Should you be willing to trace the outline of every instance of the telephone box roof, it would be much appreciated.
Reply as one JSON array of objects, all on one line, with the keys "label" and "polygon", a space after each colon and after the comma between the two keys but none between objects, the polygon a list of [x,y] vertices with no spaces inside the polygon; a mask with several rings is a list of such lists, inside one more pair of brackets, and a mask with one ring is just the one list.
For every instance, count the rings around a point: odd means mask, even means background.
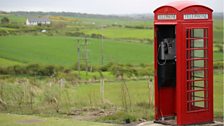
[{"label": "telephone box roof", "polygon": [[206,8],[211,11],[214,11],[212,9],[206,6],[201,5],[195,2],[189,1],[174,1],[176,2],[172,2],[158,8],[153,12],[155,12],[161,8],[166,7],[170,7],[174,8],[179,11],[181,11],[189,7],[196,6],[198,6]]}]

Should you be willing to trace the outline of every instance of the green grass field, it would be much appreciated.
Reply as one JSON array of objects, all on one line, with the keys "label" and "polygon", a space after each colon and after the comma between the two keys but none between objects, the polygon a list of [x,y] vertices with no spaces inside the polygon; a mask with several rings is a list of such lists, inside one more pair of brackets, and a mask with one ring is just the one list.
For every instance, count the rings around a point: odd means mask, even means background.
[{"label": "green grass field", "polygon": [[[13,61],[24,63],[32,63],[49,64],[53,64],[67,66],[71,66],[75,64],[77,60],[77,42],[76,38],[55,36],[51,37],[45,36],[26,36],[8,36],[0,38],[0,57],[3,58],[9,59]],[[107,40],[103,40],[104,52],[104,63],[114,62],[119,63],[123,63],[138,64],[142,63],[153,64],[153,46],[148,44],[134,43],[130,43],[122,41]],[[93,39],[89,39],[89,64],[100,64],[100,50],[101,40]]]},{"label": "green grass field", "polygon": [[[110,18],[85,18],[69,17],[69,19],[78,19],[77,22],[70,21],[70,22],[66,21],[66,26],[61,29],[52,29],[60,35],[51,36],[47,36],[43,35],[39,32],[35,32],[39,35],[29,35],[29,33],[22,33],[27,35],[11,36],[1,36],[0,41],[0,58],[13,62],[26,63],[51,64],[61,65],[66,66],[70,66],[74,65],[77,61],[77,45],[76,38],[69,37],[63,36],[66,32],[82,32],[89,35],[94,34],[101,34],[107,38],[110,38],[104,40],[104,63],[114,62],[118,63],[129,64],[153,64],[153,45],[137,43],[129,43],[125,41],[132,40],[153,40],[153,34],[154,34],[152,29],[145,29],[127,28],[115,26],[112,25],[129,26],[142,26],[153,27],[153,21],[134,20]],[[223,60],[223,53],[216,51],[220,49],[216,45],[222,46],[223,38],[222,26],[223,20],[214,19],[214,50],[216,50],[214,53],[214,61],[219,61]],[[100,64],[100,46],[101,40],[95,39],[89,39],[89,64]],[[1,14],[0,18],[4,17],[8,17],[13,24],[15,22],[20,24],[20,26],[25,26],[23,25],[27,17],[22,16],[18,16],[11,14]],[[14,31],[19,29],[10,28],[4,27],[0,27],[0,31]],[[63,19],[67,19],[63,17],[61,22],[65,22]],[[53,20],[53,24],[59,21]],[[0,64],[4,64],[5,62],[1,61]],[[101,28],[101,26],[106,26],[105,28]],[[118,41],[117,39],[123,39]]]},{"label": "green grass field", "polygon": [[0,30],[13,31],[17,29],[12,28],[0,27]]},{"label": "green grass field", "polygon": [[221,115],[219,116],[223,115],[224,107],[224,89],[223,91],[224,85],[223,81],[224,81],[223,77],[223,73],[215,73],[214,80],[214,111],[216,114],[217,115]]},{"label": "green grass field", "polygon": [[153,21],[151,20],[145,21],[129,19],[124,19],[108,18],[81,18],[81,21],[86,24],[92,24],[93,22],[97,25],[99,26],[106,25],[118,24],[119,25],[127,25],[138,26],[145,25],[143,26],[148,26],[153,24]]},{"label": "green grass field", "polygon": [[52,117],[50,118],[34,116],[26,115],[20,115],[12,114],[0,113],[0,125],[3,126],[23,126],[21,125],[30,126],[64,126],[112,126],[111,124],[99,123],[87,121],[79,121],[72,119],[67,119]]},{"label": "green grass field", "polygon": [[125,28],[120,28],[117,27],[113,28],[109,28],[99,29],[101,28],[97,29],[86,29],[82,32],[92,35],[91,34],[95,33],[96,34],[101,34],[105,37],[107,38],[124,39],[149,39],[153,40],[153,30],[145,29],[141,29]]},{"label": "green grass field", "polygon": [[9,66],[18,65],[22,65],[23,63],[15,61],[9,60],[2,58],[0,58],[0,66],[6,67]]},{"label": "green grass field", "polygon": [[[28,63],[51,64],[67,66],[73,66],[77,61],[77,38],[58,36],[35,36],[23,35],[21,36],[6,36],[0,38],[0,58],[1,58],[13,61],[11,62]],[[143,63],[148,64],[153,64],[153,45],[148,44],[136,43],[129,43],[124,41],[112,40],[105,39],[103,42],[104,62],[105,64],[111,62],[127,64],[139,64]],[[101,53],[100,55],[101,49],[101,40],[97,39],[89,39],[88,51],[89,59],[89,64],[94,64],[96,65],[101,63],[100,61]],[[223,60],[223,54],[220,52],[214,52],[214,60]],[[5,64],[4,63],[1,59],[1,64]]]},{"label": "green grass field", "polygon": [[223,27],[224,23],[223,20],[214,20],[213,29],[214,27],[213,31],[214,31],[213,35],[214,33],[214,42],[217,43],[221,44],[222,43],[223,45]]},{"label": "green grass field", "polygon": [[4,17],[5,17],[9,18],[10,22],[15,23],[24,24],[26,19],[26,17],[13,15],[11,14],[0,14],[0,19]]}]

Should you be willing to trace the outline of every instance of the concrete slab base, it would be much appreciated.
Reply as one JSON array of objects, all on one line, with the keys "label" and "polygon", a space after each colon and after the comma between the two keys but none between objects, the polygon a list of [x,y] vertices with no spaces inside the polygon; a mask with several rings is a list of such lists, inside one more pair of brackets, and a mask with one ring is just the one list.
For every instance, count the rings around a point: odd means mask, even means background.
[{"label": "concrete slab base", "polygon": [[[157,123],[155,123],[152,121],[147,121],[149,122],[144,122],[140,124],[136,125],[139,126],[173,126],[171,125],[165,125]],[[189,126],[224,126],[224,122],[220,122],[216,121],[214,123],[204,124],[190,125],[186,125]]]}]

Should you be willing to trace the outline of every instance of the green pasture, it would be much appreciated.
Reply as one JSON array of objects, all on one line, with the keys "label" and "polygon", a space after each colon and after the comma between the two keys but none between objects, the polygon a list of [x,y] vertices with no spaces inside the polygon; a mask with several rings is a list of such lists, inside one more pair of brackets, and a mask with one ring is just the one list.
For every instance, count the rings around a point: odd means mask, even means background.
[{"label": "green pasture", "polygon": [[27,17],[12,15],[14,14],[0,14],[0,18],[1,20],[4,16],[5,17],[9,18],[10,22],[14,24],[14,23],[18,23],[22,25],[23,24],[25,24],[26,18]]},{"label": "green pasture", "polygon": [[2,58],[0,58],[0,66],[2,67],[3,66],[4,67],[16,65],[21,65],[24,63],[19,62],[6,59]]},{"label": "green pasture", "polygon": [[[50,64],[57,65],[70,66],[74,65],[77,61],[77,38],[60,36],[34,36],[22,35],[20,36],[8,36],[0,37],[0,57],[14,62],[25,63],[29,63]],[[139,64],[143,63],[148,64],[153,64],[153,45],[149,44],[135,43],[131,43],[123,41],[104,39],[103,42],[103,51],[104,63],[106,64],[110,62],[128,64]],[[88,39],[89,44],[88,45],[88,60],[89,64],[93,64],[96,65],[101,63],[101,45],[102,39]],[[223,60],[223,54],[220,52],[214,52],[214,60]],[[83,46],[84,39],[80,39],[80,47]],[[81,54],[85,54],[83,50]],[[5,63],[1,61],[1,65]]]},{"label": "green pasture", "polygon": [[[56,36],[48,37],[50,36],[30,36],[22,35],[20,36],[8,36],[0,37],[0,57],[14,61],[24,63],[54,64],[57,65],[70,66],[74,65],[77,61],[77,38],[70,37]],[[121,63],[138,64],[142,63],[153,64],[153,45],[137,43],[129,43],[124,41],[108,40],[103,40],[103,44],[104,62],[105,64],[110,62]],[[101,53],[101,40],[95,39],[88,39],[88,59],[89,64],[100,64]],[[80,48],[83,44],[83,38],[80,41]],[[84,48],[82,51],[83,52]]]},{"label": "green pasture", "polygon": [[149,39],[153,40],[153,36],[154,36],[153,30],[147,29],[141,29],[127,28],[111,27],[109,28],[105,28],[99,29],[101,28],[95,29],[86,29],[81,32],[83,32],[87,34],[91,34],[90,35],[95,33],[96,34],[100,34],[107,38],[124,39]]},{"label": "green pasture", "polygon": [[123,25],[138,26],[152,26],[153,22],[152,20],[145,21],[139,20],[129,19],[109,18],[81,18],[82,23],[85,24],[96,24],[98,27],[108,25]]},{"label": "green pasture", "polygon": [[213,28],[214,40],[214,44],[215,43],[223,44],[223,27],[224,23],[223,20],[217,20],[219,19],[215,20],[214,19]]},{"label": "green pasture", "polygon": [[17,29],[12,28],[0,27],[0,30],[13,31]]}]

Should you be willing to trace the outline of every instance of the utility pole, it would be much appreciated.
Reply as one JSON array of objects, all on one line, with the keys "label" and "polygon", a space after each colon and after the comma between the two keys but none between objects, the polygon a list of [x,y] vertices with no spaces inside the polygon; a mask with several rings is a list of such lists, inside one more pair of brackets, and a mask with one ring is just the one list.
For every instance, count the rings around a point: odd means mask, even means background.
[{"label": "utility pole", "polygon": [[84,61],[85,59],[86,72],[86,78],[88,75],[88,42],[86,38],[85,39],[84,45],[85,51],[85,58]]},{"label": "utility pole", "polygon": [[104,55],[103,42],[103,35],[101,33],[101,64],[103,67],[104,63]]},{"label": "utility pole", "polygon": [[78,69],[77,67],[78,71],[80,77],[80,47],[79,38],[77,41],[77,61],[78,59],[77,63],[78,63],[77,65]]},{"label": "utility pole", "polygon": [[104,77],[102,72],[100,72],[101,76],[100,84],[100,88],[101,100],[103,104],[104,102]]},{"label": "utility pole", "polygon": [[[100,91],[102,102],[103,104],[104,102],[104,80],[103,71],[100,71],[101,78],[100,83],[101,83],[100,86]],[[104,52],[103,47],[103,36],[101,32],[101,59],[100,57],[101,61],[101,67],[103,67],[104,63],[104,55],[103,52],[104,54],[103,50]],[[101,30],[103,30],[103,28],[101,25]]]}]

